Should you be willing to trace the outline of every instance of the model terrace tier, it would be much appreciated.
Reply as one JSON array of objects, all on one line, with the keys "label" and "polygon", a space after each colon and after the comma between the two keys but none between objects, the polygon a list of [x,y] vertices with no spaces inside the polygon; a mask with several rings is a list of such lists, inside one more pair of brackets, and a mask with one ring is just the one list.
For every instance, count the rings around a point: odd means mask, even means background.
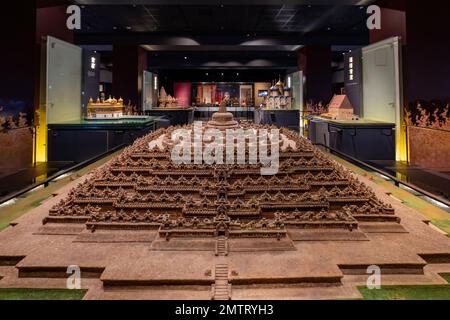
[{"label": "model terrace tier", "polygon": [[[290,228],[338,228],[352,230],[358,227],[358,222],[400,222],[392,207],[381,202],[368,187],[361,183],[348,171],[333,161],[298,134],[285,129],[281,129],[279,168],[278,174],[271,176],[262,176],[259,169],[262,165],[238,164],[226,165],[186,164],[180,165],[172,163],[170,153],[174,142],[171,137],[176,127],[159,130],[140,139],[123,151],[120,155],[92,173],[84,182],[72,190],[67,197],[51,209],[43,223],[85,223],[88,229],[159,230],[160,237],[167,239],[174,237],[261,237],[284,238]],[[267,129],[271,128],[246,124],[241,128]]]}]

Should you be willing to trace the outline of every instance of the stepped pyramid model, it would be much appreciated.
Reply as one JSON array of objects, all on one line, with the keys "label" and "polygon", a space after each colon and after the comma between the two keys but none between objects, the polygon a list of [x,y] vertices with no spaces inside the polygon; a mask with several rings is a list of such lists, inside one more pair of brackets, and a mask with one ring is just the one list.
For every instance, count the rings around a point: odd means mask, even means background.
[{"label": "stepped pyramid model", "polygon": [[[96,170],[82,183],[72,190],[67,197],[51,209],[43,223],[85,223],[88,229],[158,230],[161,238],[217,237],[224,236],[228,238],[273,238],[280,239],[287,236],[287,229],[327,229],[355,230],[360,222],[400,222],[392,207],[381,202],[368,187],[361,183],[348,171],[330,159],[306,139],[291,131],[280,129],[280,153],[278,174],[271,176],[261,176],[261,165],[243,164],[218,165],[196,164],[174,164],[171,159],[171,150],[174,144],[170,136],[179,126],[159,130],[141,138],[104,166]],[[266,126],[246,124],[238,125],[243,129],[274,129]],[[192,129],[192,126],[185,126],[184,129]]]}]

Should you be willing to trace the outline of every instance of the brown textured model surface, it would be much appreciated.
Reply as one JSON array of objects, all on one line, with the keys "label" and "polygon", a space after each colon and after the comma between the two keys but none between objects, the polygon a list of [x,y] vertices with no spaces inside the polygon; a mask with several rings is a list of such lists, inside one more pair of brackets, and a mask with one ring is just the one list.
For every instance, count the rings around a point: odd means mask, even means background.
[{"label": "brown textured model surface", "polygon": [[[84,222],[91,231],[98,229],[158,230],[160,235],[168,240],[173,237],[216,237],[220,235],[231,238],[242,237],[246,238],[271,237],[280,239],[287,236],[287,229],[315,229],[330,228],[357,229],[359,222],[399,222],[391,206],[380,201],[370,189],[356,179],[346,170],[329,159],[306,139],[288,130],[281,130],[279,170],[276,175],[268,176],[260,175],[260,164],[225,165],[187,164],[173,164],[171,157],[171,149],[174,144],[170,137],[175,128],[160,130],[139,140],[106,166],[96,171],[91,178],[71,191],[69,196],[51,209],[43,223],[61,223]],[[264,127],[247,125],[242,129],[260,129]]]},{"label": "brown textured model surface", "polygon": [[[177,165],[171,161],[170,152],[176,141],[172,141],[171,134],[176,128],[167,128],[153,133],[139,140],[107,164],[67,185],[53,197],[17,220],[0,235],[0,287],[18,288],[65,288],[68,266],[81,267],[82,287],[89,289],[85,299],[312,299],[361,297],[354,286],[366,284],[368,266],[377,265],[382,269],[382,284],[429,284],[446,283],[437,273],[450,271],[450,239],[429,227],[418,212],[404,205],[366,177],[356,175],[334,162],[303,138],[290,131],[282,130],[279,143],[280,153],[279,172],[273,176],[261,176],[259,165],[234,164],[213,166],[203,164]],[[249,124],[241,124],[243,129],[258,128]]]}]

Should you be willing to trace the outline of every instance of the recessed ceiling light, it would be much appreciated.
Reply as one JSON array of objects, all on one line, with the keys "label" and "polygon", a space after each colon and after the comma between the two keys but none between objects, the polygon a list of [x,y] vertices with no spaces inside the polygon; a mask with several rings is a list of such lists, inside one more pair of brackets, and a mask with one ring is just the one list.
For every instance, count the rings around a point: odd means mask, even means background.
[{"label": "recessed ceiling light", "polygon": [[115,26],[112,28],[115,30],[117,30],[117,27]]},{"label": "recessed ceiling light", "polygon": [[327,30],[330,31],[331,29],[331,27],[328,27]]},{"label": "recessed ceiling light", "polygon": [[189,58],[186,56],[183,58],[186,60]]}]

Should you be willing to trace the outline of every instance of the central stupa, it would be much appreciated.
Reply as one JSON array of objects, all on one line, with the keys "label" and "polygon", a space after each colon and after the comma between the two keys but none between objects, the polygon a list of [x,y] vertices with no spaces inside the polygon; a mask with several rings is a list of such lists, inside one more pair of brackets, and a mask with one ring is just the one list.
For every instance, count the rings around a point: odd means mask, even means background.
[{"label": "central stupa", "polygon": [[208,128],[213,128],[221,130],[231,129],[239,127],[238,121],[234,120],[234,117],[232,113],[227,111],[226,106],[229,100],[226,96],[220,104],[218,112],[214,113],[212,116],[212,120],[209,121],[206,126]]}]

